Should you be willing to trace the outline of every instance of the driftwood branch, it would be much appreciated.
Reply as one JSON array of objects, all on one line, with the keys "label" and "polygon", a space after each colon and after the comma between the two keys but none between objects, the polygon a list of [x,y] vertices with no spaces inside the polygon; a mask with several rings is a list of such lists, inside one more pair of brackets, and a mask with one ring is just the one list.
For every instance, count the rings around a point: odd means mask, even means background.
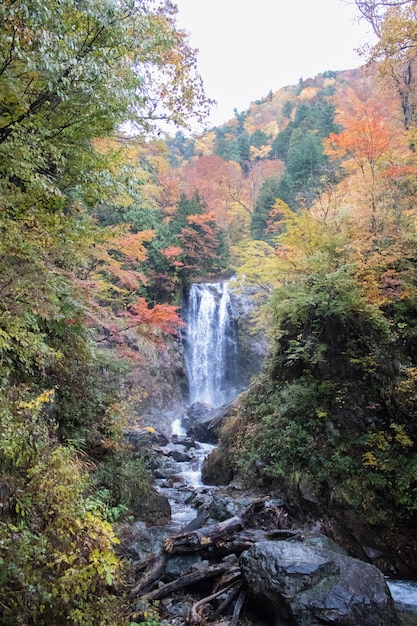
[{"label": "driftwood branch", "polygon": [[[230,564],[220,564],[211,566],[203,570],[198,570],[184,575],[174,581],[168,583],[162,587],[146,594],[141,599],[148,602],[164,598],[168,596],[172,593],[189,586],[218,577],[231,568]],[[238,568],[233,568],[237,571]]]},{"label": "driftwood branch", "polygon": [[131,595],[140,596],[148,592],[152,587],[154,583],[158,581],[164,572],[167,560],[167,555],[163,553],[152,558],[148,563],[141,577],[139,582],[131,591]]},{"label": "driftwood branch", "polygon": [[[229,606],[239,594],[243,585],[240,581],[236,586],[231,587],[229,592],[227,596],[214,612],[211,616],[209,621],[213,621],[217,619],[221,615],[222,615]],[[222,590],[223,593],[226,590]]]},{"label": "driftwood branch", "polygon": [[[191,626],[195,626],[203,623],[203,618],[199,615],[198,610],[203,606],[211,602],[212,600],[221,595],[234,586],[237,583],[233,583],[227,587],[221,589],[204,598],[193,604],[189,612],[188,618],[188,622]],[[240,584],[238,588],[239,590],[241,585]]]},{"label": "driftwood branch", "polygon": [[232,617],[232,619],[229,626],[238,626],[239,619],[244,603],[246,599],[246,593],[243,589],[241,591],[235,605]]},{"label": "driftwood branch", "polygon": [[164,543],[164,549],[167,553],[174,554],[200,551],[225,540],[232,535],[243,529],[243,523],[241,517],[233,517],[220,523],[214,524],[192,531],[179,533],[166,539]]}]

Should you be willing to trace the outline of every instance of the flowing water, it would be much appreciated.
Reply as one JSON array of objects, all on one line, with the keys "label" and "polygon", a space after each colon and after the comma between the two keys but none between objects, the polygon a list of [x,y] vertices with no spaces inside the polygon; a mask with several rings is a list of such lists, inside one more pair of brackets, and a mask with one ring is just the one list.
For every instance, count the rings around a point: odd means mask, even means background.
[{"label": "flowing water", "polygon": [[387,583],[394,601],[398,608],[413,613],[417,614],[417,582],[412,581],[392,580],[387,580]]},{"label": "flowing water", "polygon": [[[184,337],[184,353],[188,376],[189,390],[189,405],[199,401],[217,408],[233,400],[241,388],[239,365],[239,349],[234,312],[227,282],[214,284],[195,284],[191,286],[188,299],[185,305],[184,317],[187,325]],[[167,448],[167,461],[176,467],[167,479],[158,481],[161,489],[169,498],[172,509],[172,528],[181,528],[196,516],[196,510],[186,503],[195,490],[213,489],[203,485],[201,481],[201,467],[204,459],[215,446],[196,442],[195,446],[187,448],[187,437],[179,416],[172,424],[172,441]],[[417,614],[417,582],[386,580],[399,611],[405,611],[409,614]],[[168,455],[174,449],[188,454],[189,460],[176,462]],[[417,622],[406,622],[412,624]]]},{"label": "flowing water", "polygon": [[189,404],[200,402],[208,404],[214,407],[218,407],[228,403],[236,396],[240,389],[241,382],[239,368],[239,350],[236,325],[228,283],[205,283],[191,285],[185,311],[186,331],[184,337],[184,353],[188,376],[189,390]]},{"label": "flowing water", "polygon": [[[222,406],[233,400],[241,388],[239,365],[239,348],[236,329],[236,323],[228,283],[193,284],[190,289],[188,298],[184,306],[186,327],[183,341],[185,361],[188,375],[189,405],[198,402],[207,404],[214,408]],[[211,490],[213,487],[204,487],[201,480],[201,469],[204,459],[215,446],[197,441],[191,448],[179,416],[172,424],[172,442],[163,450],[167,457],[167,462],[175,465],[175,471],[171,477],[159,481],[159,487],[170,500],[172,511],[172,525],[182,527],[197,515],[195,510],[186,503],[192,493],[199,489]],[[185,454],[187,460],[172,462],[173,455]]]}]

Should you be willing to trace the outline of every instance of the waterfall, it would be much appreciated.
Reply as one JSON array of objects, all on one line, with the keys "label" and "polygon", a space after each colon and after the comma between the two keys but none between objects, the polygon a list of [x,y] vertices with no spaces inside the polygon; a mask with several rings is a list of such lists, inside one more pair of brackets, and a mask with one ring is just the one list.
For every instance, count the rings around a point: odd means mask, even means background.
[{"label": "waterfall", "polygon": [[203,283],[191,285],[186,306],[186,329],[184,339],[184,351],[189,383],[189,403],[202,402],[217,408],[231,401],[239,391],[239,361],[238,344],[235,321],[228,283]]}]

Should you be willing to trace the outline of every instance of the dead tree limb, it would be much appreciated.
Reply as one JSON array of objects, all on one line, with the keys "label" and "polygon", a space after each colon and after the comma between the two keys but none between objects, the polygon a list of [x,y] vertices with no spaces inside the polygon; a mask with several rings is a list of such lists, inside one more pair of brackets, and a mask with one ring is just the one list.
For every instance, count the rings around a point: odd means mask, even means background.
[{"label": "dead tree limb", "polygon": [[232,535],[243,529],[243,523],[241,517],[232,517],[225,521],[207,526],[193,531],[176,534],[166,539],[164,543],[164,550],[168,553],[173,554],[193,552],[197,552],[217,543],[224,541]]},{"label": "dead tree limb", "polygon": [[[239,593],[242,587],[242,583],[240,582],[235,587],[231,587],[230,591],[227,596],[210,617],[209,621],[213,621],[217,619],[221,615],[223,614],[228,607],[234,600]],[[226,590],[222,590],[223,592]]]},{"label": "dead tree limb", "polygon": [[189,615],[187,620],[190,626],[197,626],[203,623],[203,618],[199,615],[198,610],[203,606],[209,603],[214,599],[220,595],[221,595],[231,588],[235,583],[219,590],[193,604],[189,611]]},{"label": "dead tree limb", "polygon": [[131,595],[140,596],[149,591],[154,583],[158,581],[162,575],[165,569],[167,558],[166,554],[163,553],[156,556],[152,559],[149,562],[137,585],[130,591]]},{"label": "dead tree limb", "polygon": [[229,625],[230,626],[238,626],[240,614],[242,610],[244,603],[246,599],[246,593],[243,589],[241,591],[235,605],[233,612],[232,619]]},{"label": "dead tree limb", "polygon": [[224,563],[222,564],[211,566],[204,570],[199,570],[186,574],[156,590],[152,591],[141,597],[141,600],[147,601],[151,601],[164,598],[168,596],[172,593],[179,590],[217,577],[232,569],[239,569]]}]

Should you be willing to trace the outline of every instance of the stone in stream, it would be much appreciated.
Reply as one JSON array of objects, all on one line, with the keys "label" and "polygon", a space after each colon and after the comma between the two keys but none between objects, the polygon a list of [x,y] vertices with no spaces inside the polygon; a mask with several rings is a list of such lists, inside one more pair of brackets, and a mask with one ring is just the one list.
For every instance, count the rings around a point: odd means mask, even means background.
[{"label": "stone in stream", "polygon": [[205,420],[197,421],[192,424],[187,430],[187,434],[191,437],[200,442],[214,444],[218,444],[219,434],[222,426],[228,414],[231,405],[225,405],[218,408],[212,409]]},{"label": "stone in stream", "polygon": [[244,579],[250,594],[257,606],[272,617],[276,626],[284,624],[291,626],[321,626],[327,624],[337,626],[395,626],[399,624],[392,599],[383,574],[374,566],[316,545],[295,541],[266,541],[255,544],[240,557],[240,565]]}]

